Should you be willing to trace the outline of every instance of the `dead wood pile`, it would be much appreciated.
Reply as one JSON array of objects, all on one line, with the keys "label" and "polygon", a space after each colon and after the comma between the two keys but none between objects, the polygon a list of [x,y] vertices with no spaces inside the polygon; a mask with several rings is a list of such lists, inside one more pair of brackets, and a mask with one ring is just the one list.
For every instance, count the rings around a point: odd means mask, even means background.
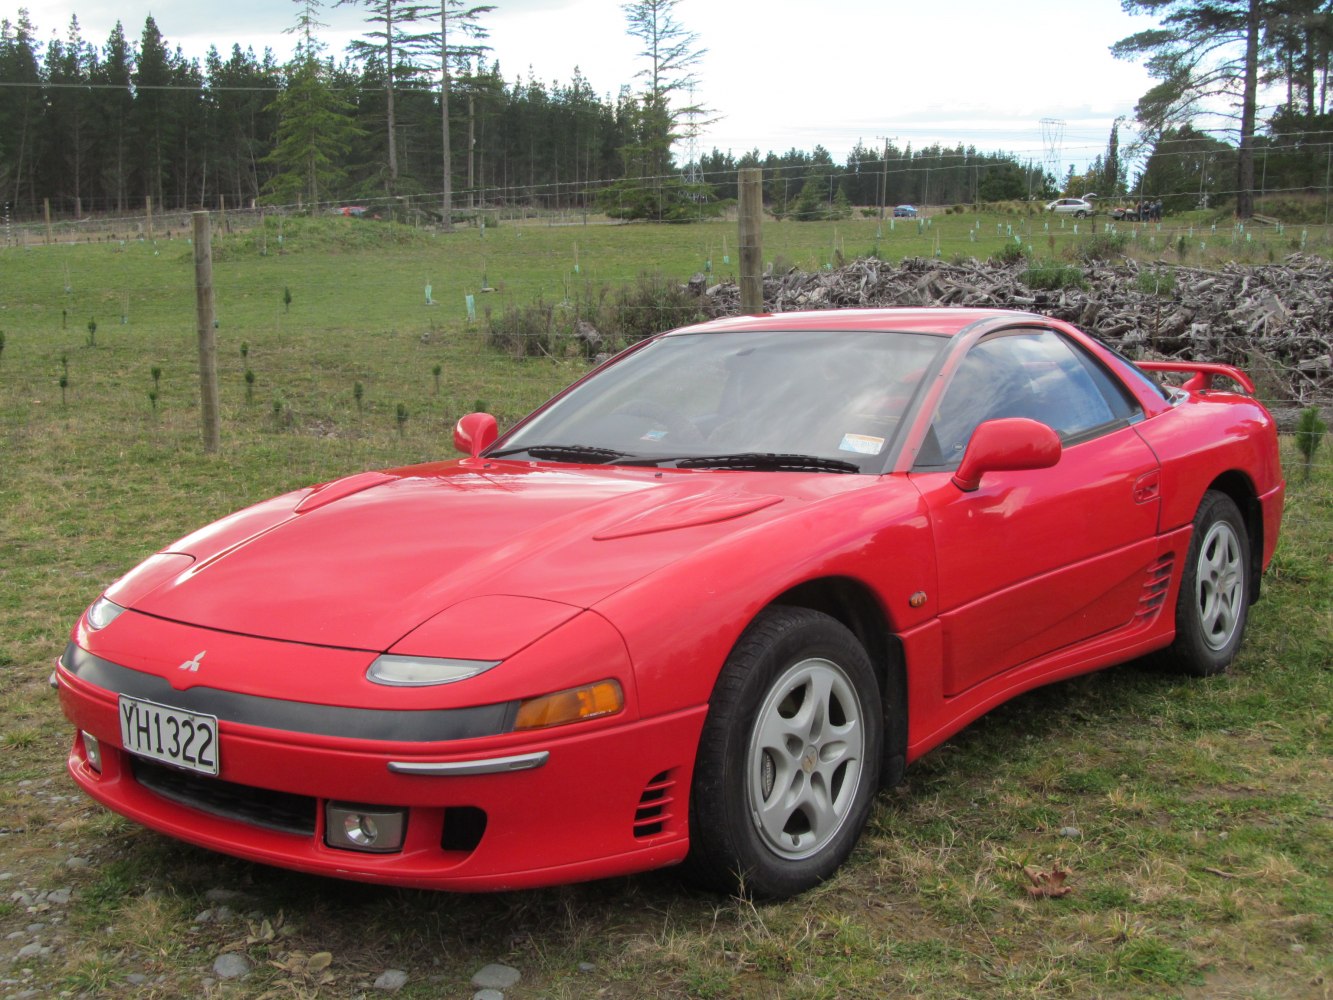
[{"label": "dead wood pile", "polygon": [[[1238,364],[1256,378],[1260,396],[1278,412],[1310,405],[1333,406],[1333,261],[1297,253],[1278,264],[1262,266],[1227,265],[1217,270],[1133,262],[1080,265],[1085,286],[1046,291],[1027,286],[1028,264],[907,258],[897,266],[873,258],[856,260],[836,270],[767,274],[764,280],[764,305],[771,311],[891,306],[997,307],[1029,311],[1069,321],[1136,358],[1173,358]],[[707,289],[710,314],[725,315],[739,313],[739,287],[732,282]],[[1158,275],[1175,276],[1164,295],[1155,291]]]}]

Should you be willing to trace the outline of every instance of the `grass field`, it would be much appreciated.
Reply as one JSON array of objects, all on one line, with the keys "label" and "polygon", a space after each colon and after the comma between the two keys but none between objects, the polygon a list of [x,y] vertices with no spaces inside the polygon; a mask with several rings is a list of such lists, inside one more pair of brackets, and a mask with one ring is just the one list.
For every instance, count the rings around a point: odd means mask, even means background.
[{"label": "grass field", "polygon": [[[192,254],[185,239],[0,249],[0,941],[0,996],[362,996],[386,968],[409,973],[400,997],[472,996],[471,974],[490,961],[514,965],[524,976],[506,997],[1326,997],[1333,993],[1333,458],[1328,440],[1308,484],[1290,450],[1286,531],[1243,653],[1228,676],[1190,683],[1132,664],[1028,694],[977,723],[912,767],[905,785],[882,795],[855,858],[833,882],[790,903],[764,906],[687,891],[669,872],[536,892],[464,897],[358,886],[274,871],[189,848],[130,825],[76,795],[62,768],[70,736],[45,679],[74,619],[105,585],[144,556],[212,518],[278,492],[365,468],[447,457],[456,416],[479,406],[512,420],[587,368],[579,356],[514,359],[486,347],[484,309],[579,298],[653,270],[680,280],[710,264],[717,278],[736,273],[735,224],[670,227],[517,225],[437,236],[349,220],[321,225],[289,220],[277,228],[214,238],[223,447],[212,456],[200,449]],[[1018,235],[1039,253],[1060,258],[1084,235],[1040,217],[953,215],[891,228],[874,220],[765,227],[765,260],[813,269],[877,249],[884,257],[988,255]],[[1187,262],[1278,259],[1301,234],[1214,232],[1195,219]],[[1061,900],[1029,897],[1024,867],[1047,871],[1067,867],[1072,892]],[[1185,225],[1140,229],[1135,244],[1172,261]],[[213,961],[232,950],[254,965],[243,980],[214,983]],[[216,889],[239,892],[219,917]]]}]

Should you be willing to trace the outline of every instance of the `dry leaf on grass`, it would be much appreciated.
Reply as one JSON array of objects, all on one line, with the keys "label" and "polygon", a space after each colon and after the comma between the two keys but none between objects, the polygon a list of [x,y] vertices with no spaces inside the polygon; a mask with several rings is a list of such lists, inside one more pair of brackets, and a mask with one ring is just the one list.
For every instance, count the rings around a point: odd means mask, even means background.
[{"label": "dry leaf on grass", "polygon": [[1027,892],[1031,897],[1042,898],[1057,898],[1065,896],[1072,891],[1072,887],[1064,883],[1070,874],[1069,870],[1062,868],[1057,862],[1050,872],[1036,871],[1026,866],[1022,868],[1033,884],[1025,888]]}]

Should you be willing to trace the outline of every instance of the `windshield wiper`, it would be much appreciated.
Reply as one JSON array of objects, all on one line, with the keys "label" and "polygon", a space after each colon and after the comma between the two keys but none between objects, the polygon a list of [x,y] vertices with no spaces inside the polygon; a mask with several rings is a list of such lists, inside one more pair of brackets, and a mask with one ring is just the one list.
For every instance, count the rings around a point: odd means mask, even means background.
[{"label": "windshield wiper", "polygon": [[628,456],[624,452],[594,446],[549,444],[545,445],[519,446],[488,453],[483,457],[490,458],[507,457],[520,454],[525,454],[537,460],[546,461],[561,461],[580,462],[590,464],[605,464]]},{"label": "windshield wiper", "polygon": [[716,468],[764,471],[807,471],[849,473],[859,473],[862,469],[856,464],[848,461],[801,454],[757,452],[738,453],[636,460],[622,464],[655,464],[674,463],[676,468]]}]

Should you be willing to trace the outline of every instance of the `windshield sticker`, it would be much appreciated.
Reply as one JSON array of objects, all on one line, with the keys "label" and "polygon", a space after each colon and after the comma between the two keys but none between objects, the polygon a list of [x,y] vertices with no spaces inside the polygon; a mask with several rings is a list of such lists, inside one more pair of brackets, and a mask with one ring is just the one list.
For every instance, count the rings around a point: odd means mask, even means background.
[{"label": "windshield sticker", "polygon": [[641,436],[640,440],[649,441],[659,441],[664,439],[667,435],[668,431],[664,429],[653,429]]},{"label": "windshield sticker", "polygon": [[884,447],[885,439],[880,437],[851,433],[847,433],[843,437],[838,450],[868,455],[878,455]]}]

